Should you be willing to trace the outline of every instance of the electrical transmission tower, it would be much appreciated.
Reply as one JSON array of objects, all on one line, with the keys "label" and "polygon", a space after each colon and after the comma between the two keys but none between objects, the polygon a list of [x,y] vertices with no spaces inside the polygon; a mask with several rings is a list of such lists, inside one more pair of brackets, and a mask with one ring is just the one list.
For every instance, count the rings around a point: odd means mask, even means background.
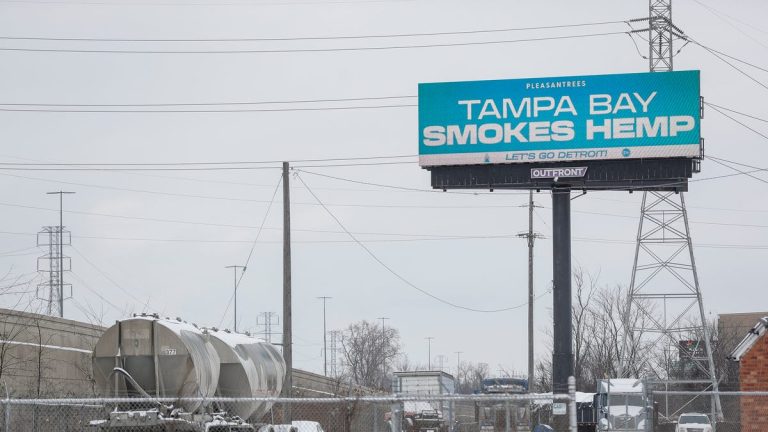
[{"label": "electrical transmission tower", "polygon": [[328,367],[329,371],[332,378],[337,378],[338,376],[337,361],[338,343],[341,337],[341,332],[337,330],[329,331],[330,342],[329,340],[329,349],[328,356],[329,354]]},{"label": "electrical transmission tower", "polygon": [[264,326],[264,330],[262,334],[264,334],[264,338],[268,343],[272,342],[272,334],[279,334],[272,331],[272,325],[279,325],[279,316],[274,312],[262,312],[257,316],[257,320],[256,324],[259,325]]},{"label": "electrical transmission tower", "polygon": [[[46,193],[50,195],[59,195],[59,226],[46,226],[37,234],[37,247],[48,247],[48,252],[37,260],[37,271],[44,274],[44,282],[37,286],[37,297],[47,302],[46,313],[49,315],[63,317],[64,311],[64,300],[71,297],[71,284],[66,284],[64,280],[64,273],[71,270],[71,259],[64,255],[63,249],[64,245],[71,245],[71,233],[63,228],[63,195],[68,194],[74,194],[74,192],[58,191]],[[65,294],[65,289],[69,287],[69,295]]]},{"label": "electrical transmission tower", "polygon": [[37,271],[43,274],[43,282],[37,285],[37,297],[46,301],[46,315],[63,317],[63,302],[65,298],[65,288],[69,288],[71,297],[71,284],[64,283],[64,272],[69,271],[71,267],[70,257],[62,255],[63,246],[71,245],[71,236],[69,231],[61,230],[61,226],[45,226],[37,235],[37,246],[47,248],[47,253],[37,259]]},{"label": "electrical transmission tower", "polygon": [[[719,391],[712,351],[692,245],[683,190],[676,192],[643,192],[634,263],[629,290],[625,322],[628,327],[623,345],[620,373],[625,376],[641,370],[655,353],[653,349],[662,349],[666,372],[665,379],[670,380],[670,357],[677,351],[680,367],[694,369],[681,372],[695,374],[711,385],[713,391]],[[634,32],[649,32],[649,63],[651,72],[673,71],[673,42],[675,38],[685,38],[682,31],[672,23],[672,0],[649,0],[648,28]],[[719,396],[715,393],[712,398],[712,412],[719,418],[723,418]],[[631,344],[652,347],[639,353],[631,349]]]}]

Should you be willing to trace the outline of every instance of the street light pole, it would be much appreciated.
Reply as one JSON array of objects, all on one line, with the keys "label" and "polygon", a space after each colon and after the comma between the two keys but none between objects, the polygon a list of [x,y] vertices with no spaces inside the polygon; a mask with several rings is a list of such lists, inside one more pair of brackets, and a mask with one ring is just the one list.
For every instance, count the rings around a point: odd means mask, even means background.
[{"label": "street light pole", "polygon": [[323,346],[324,368],[324,376],[327,376],[327,344],[326,321],[326,301],[333,297],[323,296],[318,297],[318,299],[322,299],[323,303]]},{"label": "street light pole", "polygon": [[460,355],[464,352],[458,351],[454,353],[458,354],[457,355],[457,368],[456,373],[457,387],[459,386],[460,382]]},{"label": "street light pole", "polygon": [[232,268],[234,277],[234,286],[233,284],[234,292],[234,331],[237,332],[237,291],[238,285],[237,272],[238,268],[245,270],[245,266],[235,265],[226,266],[227,269]]},{"label": "street light pole", "polygon": [[431,370],[431,341],[435,338],[430,336],[431,337],[429,337],[424,338],[428,340],[428,370]]},{"label": "street light pole", "polygon": [[391,318],[385,317],[378,317],[377,319],[381,320],[382,322],[382,334],[384,334],[385,326],[385,320],[389,320]]}]

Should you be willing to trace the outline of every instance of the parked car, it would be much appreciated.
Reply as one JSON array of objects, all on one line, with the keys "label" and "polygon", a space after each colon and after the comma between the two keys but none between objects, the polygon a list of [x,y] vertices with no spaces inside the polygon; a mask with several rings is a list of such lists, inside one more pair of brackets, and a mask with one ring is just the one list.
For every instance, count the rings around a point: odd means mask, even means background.
[{"label": "parked car", "polygon": [[686,414],[681,414],[678,420],[675,432],[712,432],[712,427],[710,419],[706,414],[694,413],[684,413]]},{"label": "parked car", "polygon": [[325,432],[319,422],[312,421],[292,421],[292,425],[298,428],[298,432]]}]

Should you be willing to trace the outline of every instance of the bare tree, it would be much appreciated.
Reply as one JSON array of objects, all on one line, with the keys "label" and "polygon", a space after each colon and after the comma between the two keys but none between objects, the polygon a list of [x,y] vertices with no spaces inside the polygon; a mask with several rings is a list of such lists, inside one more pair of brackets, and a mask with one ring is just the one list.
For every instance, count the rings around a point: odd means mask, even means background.
[{"label": "bare tree", "polygon": [[400,339],[398,330],[392,327],[382,328],[374,323],[367,321],[360,321],[350,325],[344,332],[341,339],[342,351],[345,361],[345,372],[349,374],[354,382],[359,385],[385,390],[389,388],[389,373],[400,352]]},{"label": "bare tree", "polygon": [[[598,278],[578,268],[573,273],[575,292],[572,309],[572,321],[574,360],[574,374],[577,380],[577,389],[581,391],[593,391],[597,379],[618,377],[620,365],[624,361],[625,373],[629,376],[658,376],[660,362],[664,362],[659,353],[642,336],[642,329],[649,307],[628,309],[627,289],[619,285],[611,286],[599,286]],[[537,380],[534,387],[539,391],[551,391],[552,368],[551,349],[549,353],[537,363]]]},{"label": "bare tree", "polygon": [[410,371],[427,370],[427,365],[420,363],[413,362],[405,353],[400,353],[395,361],[393,366],[395,371]]},{"label": "bare tree", "polygon": [[488,377],[489,373],[489,365],[486,363],[474,363],[464,361],[459,366],[459,372],[457,378],[458,381],[457,392],[464,394],[470,394],[481,389],[482,381]]},{"label": "bare tree", "polygon": [[0,279],[0,298],[6,301],[9,309],[20,312],[16,314],[9,315],[4,319],[0,320],[0,382],[5,374],[13,374],[24,368],[28,360],[18,355],[19,342],[34,324],[31,320],[23,316],[21,312],[34,312],[34,302],[27,297],[35,292],[32,286],[33,280],[23,280],[23,275],[12,276],[13,269],[11,267]]}]

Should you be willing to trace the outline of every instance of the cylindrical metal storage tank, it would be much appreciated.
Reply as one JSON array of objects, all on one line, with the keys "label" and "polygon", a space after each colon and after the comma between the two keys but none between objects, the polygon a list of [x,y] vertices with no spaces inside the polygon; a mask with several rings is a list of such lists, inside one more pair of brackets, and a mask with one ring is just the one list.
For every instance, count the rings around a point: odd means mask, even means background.
[{"label": "cylindrical metal storage tank", "polygon": [[[274,397],[279,396],[282,389],[286,366],[282,356],[273,345],[257,338],[224,330],[218,330],[208,329],[212,343],[218,354],[221,364],[218,384],[217,395],[223,397]],[[244,419],[260,417],[270,409],[271,404],[261,402],[225,403],[221,408]]]},{"label": "cylindrical metal storage tank", "polygon": [[[206,398],[214,396],[219,379],[219,357],[207,334],[195,326],[179,320],[160,319],[155,315],[143,315],[119,321],[105,332],[96,344],[93,353],[93,369],[96,382],[106,397],[141,397],[140,392],[121,374],[112,373],[116,366],[127,371],[140,387],[152,397],[169,398],[201,397]],[[202,402],[186,402],[179,405],[189,412],[193,412],[202,406]]]}]

